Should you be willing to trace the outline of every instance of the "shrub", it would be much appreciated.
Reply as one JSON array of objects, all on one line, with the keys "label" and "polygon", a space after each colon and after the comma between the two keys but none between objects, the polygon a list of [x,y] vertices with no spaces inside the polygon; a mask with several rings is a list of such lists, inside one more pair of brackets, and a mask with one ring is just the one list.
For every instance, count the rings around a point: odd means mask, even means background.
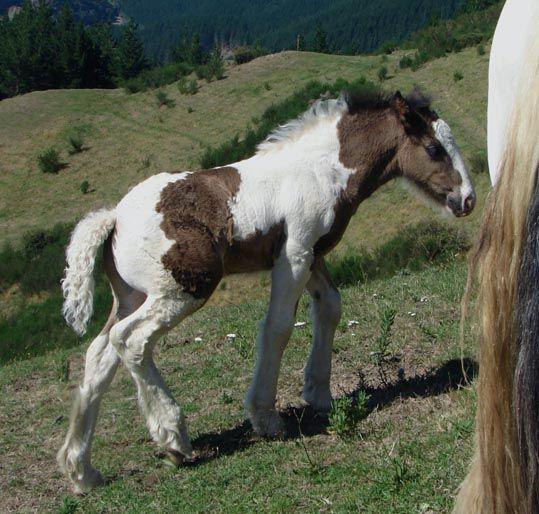
[{"label": "shrub", "polygon": [[381,45],[379,52],[388,55],[392,53],[397,49],[397,43],[394,41],[387,41]]},{"label": "shrub", "polygon": [[88,181],[86,180],[84,180],[80,185],[79,187],[82,194],[86,194],[90,192],[90,185]]},{"label": "shrub", "polygon": [[263,55],[264,55],[264,51],[258,46],[248,46],[246,45],[238,47],[233,50],[233,55],[234,61],[238,64],[243,64],[249,62],[254,59]]},{"label": "shrub", "polygon": [[341,437],[353,434],[357,429],[359,422],[366,418],[368,411],[368,402],[371,397],[361,390],[355,403],[350,397],[344,397],[337,399],[332,402],[332,408],[329,414],[329,420],[330,430]]},{"label": "shrub", "polygon": [[455,71],[453,75],[453,78],[454,82],[458,82],[462,80],[464,78],[463,74],[459,71]]},{"label": "shrub", "polygon": [[196,94],[198,92],[199,88],[197,81],[198,80],[192,79],[188,81],[184,76],[178,82],[177,87],[181,94],[192,95]]},{"label": "shrub", "polygon": [[408,68],[412,66],[414,62],[414,59],[409,55],[405,55],[407,56],[403,56],[399,61],[399,67],[402,69]]},{"label": "shrub", "polygon": [[196,75],[198,79],[204,79],[208,82],[211,82],[213,76],[211,68],[206,64],[197,67],[195,71]]},{"label": "shrub", "polygon": [[175,104],[174,100],[169,97],[166,92],[162,90],[158,90],[155,94],[158,104],[159,107],[164,106],[171,108],[175,106]]},{"label": "shrub", "polygon": [[79,153],[83,151],[84,149],[84,142],[82,136],[79,134],[74,134],[69,136],[68,140],[70,148],[69,149],[69,154],[71,155]]},{"label": "shrub", "polygon": [[24,273],[25,267],[25,261],[22,257],[20,251],[16,251],[10,243],[6,242],[0,251],[0,291],[4,290],[20,280]]},{"label": "shrub", "polygon": [[62,163],[60,162],[59,153],[54,147],[50,147],[38,155],[37,159],[39,168],[42,172],[55,174],[59,172],[62,168]]},{"label": "shrub", "polygon": [[183,62],[174,62],[162,66],[158,66],[144,71],[136,77],[123,81],[122,85],[129,93],[133,93],[145,91],[149,89],[155,89],[173,83],[192,72],[192,66]]},{"label": "shrub", "polygon": [[477,54],[478,56],[482,56],[486,54],[485,48],[483,44],[481,44],[477,46]]},{"label": "shrub", "polygon": [[377,73],[378,78],[380,82],[382,82],[386,80],[388,75],[388,70],[386,66],[381,66],[383,67],[380,67]]}]

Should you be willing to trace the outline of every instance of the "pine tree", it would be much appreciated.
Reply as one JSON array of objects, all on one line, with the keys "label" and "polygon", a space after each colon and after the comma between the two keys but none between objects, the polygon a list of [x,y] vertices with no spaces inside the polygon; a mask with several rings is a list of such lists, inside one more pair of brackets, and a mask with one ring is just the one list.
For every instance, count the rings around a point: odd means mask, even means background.
[{"label": "pine tree", "polygon": [[312,49],[314,52],[323,53],[329,53],[330,49],[327,40],[327,33],[319,22],[316,28],[316,30]]},{"label": "pine tree", "polygon": [[132,78],[136,76],[142,71],[148,67],[148,63],[144,51],[144,47],[139,35],[136,23],[131,20],[128,24],[123,33],[118,46],[118,73],[121,78],[126,79]]}]

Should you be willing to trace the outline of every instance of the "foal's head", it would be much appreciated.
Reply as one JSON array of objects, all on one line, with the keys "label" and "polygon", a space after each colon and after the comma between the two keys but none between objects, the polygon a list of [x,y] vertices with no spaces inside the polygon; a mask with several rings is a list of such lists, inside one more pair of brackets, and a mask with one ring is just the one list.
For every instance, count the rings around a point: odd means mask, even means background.
[{"label": "foal's head", "polygon": [[[341,124],[341,144],[346,138],[347,144],[341,147],[341,155],[343,162],[351,167],[361,168],[364,155],[379,154],[377,165],[378,180],[385,181],[391,178],[401,177],[416,190],[436,204],[449,210],[456,216],[466,216],[471,212],[475,204],[475,194],[463,159],[449,127],[430,107],[430,100],[415,89],[406,99],[398,92],[389,97],[380,94],[370,97],[347,98],[348,112]],[[365,154],[365,147],[371,148],[370,153]]]},{"label": "foal's head", "polygon": [[476,199],[473,187],[464,161],[448,125],[431,109],[429,100],[416,90],[412,94],[405,98],[398,92],[393,95],[390,101],[390,108],[397,121],[400,135],[395,157],[397,172],[413,187],[435,203],[448,209],[456,216],[466,216],[474,209]]}]

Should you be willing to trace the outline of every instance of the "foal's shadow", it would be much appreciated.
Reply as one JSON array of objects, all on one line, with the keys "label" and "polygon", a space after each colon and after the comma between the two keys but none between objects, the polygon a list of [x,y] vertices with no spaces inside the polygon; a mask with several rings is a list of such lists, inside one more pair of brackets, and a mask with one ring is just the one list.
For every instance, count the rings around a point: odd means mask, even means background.
[{"label": "foal's shadow", "polygon": [[[346,395],[355,400],[360,391],[364,391],[370,397],[367,403],[367,413],[389,406],[396,400],[417,397],[431,397],[446,393],[464,386],[476,376],[478,371],[478,363],[472,359],[466,358],[462,360],[456,359],[448,361],[440,367],[429,371],[422,375],[413,377],[378,387],[360,387]],[[245,421],[232,429],[221,432],[213,432],[201,435],[192,441],[193,446],[198,456],[193,462],[187,465],[196,466],[215,459],[223,455],[230,455],[243,450],[261,440],[253,432],[249,422]],[[311,436],[326,433],[328,422],[327,416],[319,415],[309,406],[302,407],[290,407],[281,412],[286,428],[283,440],[293,440],[303,436]]]}]

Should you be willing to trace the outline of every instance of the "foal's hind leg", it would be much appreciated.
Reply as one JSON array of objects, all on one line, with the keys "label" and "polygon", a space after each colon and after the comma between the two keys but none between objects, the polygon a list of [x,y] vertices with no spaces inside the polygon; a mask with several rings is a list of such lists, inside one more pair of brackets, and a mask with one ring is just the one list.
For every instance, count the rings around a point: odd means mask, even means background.
[{"label": "foal's hind leg", "polygon": [[118,355],[113,347],[109,345],[109,330],[116,320],[118,303],[115,299],[112,311],[108,321],[102,331],[94,340],[89,347],[86,354],[85,377],[75,396],[69,428],[64,444],[57,455],[57,460],[60,467],[68,476],[73,485],[74,492],[80,494],[88,491],[100,483],[102,479],[100,473],[91,466],[91,444],[102,396],[107,389],[115,374],[119,361]]},{"label": "foal's hind leg", "polygon": [[102,481],[100,473],[91,466],[91,448],[93,435],[99,411],[101,399],[108,388],[116,372],[119,361],[119,357],[113,346],[109,344],[109,334],[113,325],[117,322],[138,309],[145,299],[145,295],[133,289],[121,279],[114,265],[110,248],[110,240],[104,246],[104,265],[112,287],[114,302],[109,318],[101,332],[94,340],[87,350],[83,383],[78,389],[74,403],[68,432],[64,443],[58,454],[57,459],[61,468],[68,476],[76,493],[85,493]]},{"label": "foal's hind leg", "polygon": [[312,298],[311,313],[314,325],[313,342],[311,353],[305,371],[305,382],[303,390],[303,398],[318,411],[327,413],[331,408],[331,400],[330,383],[332,347],[335,331],[341,316],[341,297],[329,274],[323,259],[316,259],[312,275],[307,285],[307,289]]},{"label": "foal's hind leg", "polygon": [[275,405],[278,377],[283,353],[293,328],[297,303],[309,277],[312,258],[311,252],[294,246],[293,242],[288,241],[285,249],[275,264],[272,273],[272,284],[269,310],[265,321],[261,323],[258,344],[258,354],[255,372],[245,403],[246,412],[256,432],[262,435],[278,435],[282,429],[281,419],[275,409]]},{"label": "foal's hind leg", "polygon": [[192,457],[192,450],[188,435],[183,413],[162,378],[153,360],[153,347],[159,336],[196,310],[203,302],[183,293],[178,293],[175,298],[149,296],[142,306],[134,313],[113,327],[110,338],[122,361],[131,374],[137,386],[139,404],[152,437],[159,445],[169,451],[176,459],[181,458],[178,454],[188,457]]}]

